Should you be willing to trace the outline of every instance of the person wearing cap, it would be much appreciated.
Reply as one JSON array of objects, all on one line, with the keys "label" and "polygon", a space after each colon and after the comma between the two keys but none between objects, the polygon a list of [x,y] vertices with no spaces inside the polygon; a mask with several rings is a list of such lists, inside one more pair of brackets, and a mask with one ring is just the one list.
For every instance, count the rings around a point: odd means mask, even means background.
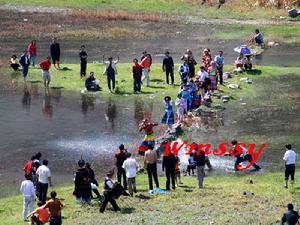
[{"label": "person wearing cap", "polygon": [[51,59],[50,61],[51,57],[50,56],[46,56],[48,57],[44,60],[39,63],[41,64],[39,64],[42,70],[42,77],[44,82],[44,86],[46,87],[50,87],[49,86],[51,80],[51,76],[49,72],[51,65]]},{"label": "person wearing cap", "polygon": [[115,172],[111,171],[107,173],[104,182],[104,199],[101,204],[99,211],[102,213],[104,213],[105,210],[108,203],[109,201],[113,207],[114,211],[120,211],[120,209],[116,202],[116,201],[113,194],[113,190],[115,186],[115,183],[112,178],[113,178],[114,173]]},{"label": "person wearing cap", "polygon": [[182,56],[181,59],[183,63],[179,66],[178,70],[180,77],[181,81],[181,85],[183,85],[187,83],[189,74],[189,69],[188,62],[186,57]]},{"label": "person wearing cap", "polygon": [[81,160],[78,161],[78,168],[75,174],[74,182],[75,186],[73,194],[77,197],[76,198],[77,203],[83,202],[82,203],[90,204],[91,200],[91,180],[90,178],[88,169],[85,166],[85,161],[81,159]]},{"label": "person wearing cap", "polygon": [[150,70],[152,63],[152,58],[150,54],[149,54],[145,51],[144,50],[140,65],[142,66],[143,70],[144,78],[143,76],[142,81],[143,83],[145,79],[146,81],[146,86],[149,87],[150,87]]},{"label": "person wearing cap", "polygon": [[117,74],[117,70],[116,65],[119,61],[119,56],[117,56],[117,60],[113,60],[113,57],[109,57],[107,62],[104,59],[104,55],[103,58],[103,63],[105,66],[105,67],[103,74],[107,76],[107,82],[108,88],[111,93],[114,93],[115,91],[115,77]]},{"label": "person wearing cap", "polygon": [[171,129],[173,124],[174,124],[174,115],[172,103],[171,98],[170,96],[166,96],[164,99],[165,112],[163,117],[161,121],[162,124],[164,124],[168,125],[169,128],[167,129],[169,130]]},{"label": "person wearing cap", "polygon": [[61,52],[59,42],[58,44],[57,39],[55,36],[52,40],[52,44],[50,46],[50,52],[52,60],[52,62],[55,68],[60,69],[60,56]]},{"label": "person wearing cap", "polygon": [[224,62],[225,64],[224,60],[223,51],[219,51],[218,54],[219,55],[216,55],[214,60],[216,64],[217,75],[219,76],[219,80],[221,85],[223,84],[223,72]]},{"label": "person wearing cap", "polygon": [[171,79],[171,83],[173,86],[174,82],[174,64],[173,59],[170,55],[169,51],[166,51],[165,54],[165,58],[163,60],[162,70],[166,73],[166,83],[169,84],[169,75]]},{"label": "person wearing cap", "polygon": [[123,186],[126,191],[127,189],[126,172],[123,167],[122,168],[124,162],[128,157],[128,153],[127,153],[123,144],[122,143],[119,147],[119,152],[116,154],[115,155],[116,160],[117,174],[117,179],[120,184],[122,183],[122,178],[123,180]]},{"label": "person wearing cap", "polygon": [[25,222],[27,219],[27,217],[28,205],[31,213],[32,211],[33,213],[34,207],[35,190],[33,182],[30,180],[32,179],[31,174],[26,174],[25,177],[26,180],[23,181],[21,185],[20,190],[22,192],[23,196],[23,218]]},{"label": "person wearing cap", "polygon": [[295,169],[297,155],[293,149],[292,151],[292,145],[290,144],[286,144],[288,145],[285,145],[286,152],[285,153],[283,159],[285,163],[285,188],[288,188],[288,184],[289,176],[291,176],[291,181],[292,185],[294,183]]}]

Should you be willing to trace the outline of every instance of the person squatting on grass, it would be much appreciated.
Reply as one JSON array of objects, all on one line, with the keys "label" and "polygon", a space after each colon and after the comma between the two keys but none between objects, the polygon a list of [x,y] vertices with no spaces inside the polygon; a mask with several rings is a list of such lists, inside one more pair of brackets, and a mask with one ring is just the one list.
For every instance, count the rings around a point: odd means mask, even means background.
[{"label": "person squatting on grass", "polygon": [[143,71],[142,66],[139,64],[137,59],[136,58],[134,59],[133,60],[132,72],[133,74],[133,90],[136,95],[137,92],[141,92],[141,79]]},{"label": "person squatting on grass", "polygon": [[38,207],[38,208],[29,214],[27,217],[28,218],[30,217],[31,224],[42,225],[48,222],[49,220],[49,213],[47,209],[44,209],[42,206],[44,205],[40,202],[37,203]]},{"label": "person squatting on grass", "polygon": [[109,57],[107,62],[104,59],[105,57],[103,56],[103,63],[105,66],[105,68],[103,74],[107,76],[107,82],[108,88],[111,93],[114,93],[115,91],[115,77],[117,74],[117,70],[116,65],[119,61],[119,56],[117,56],[117,60],[113,60],[113,57]]},{"label": "person squatting on grass", "polygon": [[291,181],[292,185],[294,183],[295,169],[297,155],[293,149],[292,151],[292,145],[290,144],[285,145],[286,151],[284,155],[283,159],[285,163],[285,188],[288,188],[288,184],[289,176],[291,176]]},{"label": "person squatting on grass", "polygon": [[42,77],[44,82],[44,86],[46,87],[50,87],[49,86],[51,80],[51,76],[49,71],[51,66],[51,59],[49,55],[46,59],[41,62],[40,61],[40,66],[42,70]]},{"label": "person squatting on grass", "polygon": [[36,173],[38,182],[39,202],[45,203],[46,201],[48,186],[52,186],[51,178],[51,174],[50,170],[47,165],[48,165],[48,160],[44,159],[43,161],[43,165],[42,165],[38,168]]},{"label": "person squatting on grass", "polygon": [[27,214],[28,208],[29,206],[30,212],[33,212],[34,210],[35,189],[33,182],[30,180],[32,179],[31,174],[26,174],[25,176],[26,180],[23,181],[21,185],[20,190],[22,192],[23,196],[23,218],[25,222],[27,219]]},{"label": "person squatting on grass", "polygon": [[165,54],[165,58],[163,60],[162,70],[166,73],[166,82],[169,86],[169,75],[171,79],[171,83],[173,86],[174,82],[174,64],[173,59],[170,55],[169,51],[166,51]]},{"label": "person squatting on grass", "polygon": [[147,151],[145,152],[144,159],[144,165],[146,166],[148,177],[149,186],[149,190],[153,190],[153,187],[152,176],[156,185],[156,188],[159,188],[159,183],[157,173],[157,153],[154,149],[154,145],[151,145]]},{"label": "person squatting on grass", "polygon": [[14,71],[18,71],[18,70],[20,66],[17,60],[17,56],[16,55],[12,55],[10,61],[10,66]]},{"label": "person squatting on grass", "polygon": [[85,45],[82,45],[81,47],[81,51],[79,52],[80,62],[80,77],[82,78],[86,76],[87,64],[87,57],[88,57],[87,53],[85,49]]},{"label": "person squatting on grass", "polygon": [[28,46],[27,50],[29,55],[30,62],[32,63],[32,67],[35,67],[37,54],[36,40],[32,40]]},{"label": "person squatting on grass", "polygon": [[299,215],[297,211],[294,211],[294,207],[293,204],[289,203],[287,206],[288,210],[283,216],[281,220],[281,225],[294,225],[298,224],[299,219],[300,219]]},{"label": "person squatting on grass", "polygon": [[52,40],[52,42],[50,46],[50,52],[52,60],[52,62],[54,66],[56,69],[60,69],[60,56],[61,52],[59,42],[58,44],[57,39],[55,36]]},{"label": "person squatting on grass", "polygon": [[132,154],[128,153],[128,157],[124,162],[122,166],[126,173],[128,189],[130,195],[133,196],[133,192],[135,193],[137,192],[136,187],[136,179],[135,179],[138,167],[139,166],[136,160],[133,156]]},{"label": "person squatting on grass", "polygon": [[50,216],[49,225],[61,225],[62,223],[62,221],[61,210],[64,206],[61,201],[57,198],[56,199],[57,193],[54,191],[53,190],[50,194],[51,199],[48,201],[46,203],[43,207],[44,209],[48,209],[50,213]]},{"label": "person squatting on grass", "polygon": [[25,50],[21,56],[19,62],[21,64],[22,68],[22,74],[24,81],[26,81],[27,73],[28,75],[28,70],[30,63],[29,57],[27,53],[27,50]]}]

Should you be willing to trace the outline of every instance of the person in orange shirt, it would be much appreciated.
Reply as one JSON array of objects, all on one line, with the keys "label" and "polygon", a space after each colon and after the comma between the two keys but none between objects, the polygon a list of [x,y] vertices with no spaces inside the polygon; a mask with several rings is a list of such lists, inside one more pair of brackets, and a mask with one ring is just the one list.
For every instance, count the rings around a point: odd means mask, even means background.
[{"label": "person in orange shirt", "polygon": [[152,63],[152,59],[150,54],[149,54],[145,51],[144,50],[140,65],[142,66],[143,70],[144,77],[142,79],[142,83],[145,79],[146,81],[146,86],[149,87],[150,87],[150,68]]},{"label": "person in orange shirt", "polygon": [[44,83],[45,88],[46,87],[50,87],[49,86],[51,80],[51,77],[49,71],[49,70],[51,66],[50,56],[48,56],[47,59],[43,60],[40,64],[40,66],[42,70],[42,75]]},{"label": "person in orange shirt", "polygon": [[39,202],[38,203],[38,208],[34,211],[28,215],[28,219],[31,215],[31,224],[41,225],[47,223],[49,220],[49,214],[48,210],[43,208],[43,203]]},{"label": "person in orange shirt", "polygon": [[46,202],[46,203],[43,207],[43,209],[48,209],[50,213],[50,219],[49,224],[52,225],[61,225],[62,223],[61,210],[63,207],[64,206],[58,198],[56,198],[57,195],[55,191],[52,191],[50,194],[51,198],[50,200]]}]

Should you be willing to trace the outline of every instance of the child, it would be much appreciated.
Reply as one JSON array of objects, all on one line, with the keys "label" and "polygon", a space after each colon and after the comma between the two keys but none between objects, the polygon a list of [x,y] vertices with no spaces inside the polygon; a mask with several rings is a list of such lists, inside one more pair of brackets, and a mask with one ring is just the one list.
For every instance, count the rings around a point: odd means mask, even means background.
[{"label": "child", "polygon": [[202,60],[203,64],[203,66],[205,67],[206,71],[210,65],[210,64],[212,60],[211,53],[210,54],[210,49],[204,49],[203,54]]},{"label": "child", "polygon": [[243,71],[244,59],[244,57],[242,53],[237,57],[237,58],[235,62],[235,64],[236,68],[242,71]]},{"label": "child", "polygon": [[17,56],[16,55],[12,55],[11,60],[10,59],[11,64],[10,65],[13,70],[16,71],[18,70],[20,66],[18,62],[17,61]]},{"label": "child", "polygon": [[245,59],[244,60],[244,69],[247,70],[252,70],[252,56],[250,55],[246,55]]},{"label": "child", "polygon": [[87,78],[85,82],[85,86],[88,91],[99,91],[100,89],[99,84],[99,80],[95,79],[94,74],[94,72],[90,72],[90,74],[88,78]]},{"label": "child", "polygon": [[139,131],[144,131],[145,134],[144,139],[142,143],[139,147],[139,153],[140,155],[144,155],[146,150],[148,150],[150,146],[154,146],[155,144],[155,140],[156,138],[153,131],[153,128],[159,124],[155,123],[151,123],[148,119],[144,119],[139,125]]},{"label": "child", "polygon": [[175,158],[176,159],[175,168],[174,174],[175,176],[175,180],[178,187],[178,182],[179,184],[183,183],[181,182],[180,171],[180,160],[178,156],[178,154]]},{"label": "child", "polygon": [[190,86],[187,84],[185,84],[180,92],[181,95],[184,101],[184,113],[186,113],[190,110],[191,102]]},{"label": "child", "polygon": [[133,59],[133,64],[132,69],[134,82],[133,87],[135,95],[137,92],[141,92],[141,79],[143,71],[143,70],[142,66],[138,64],[138,60],[136,59],[137,58]]},{"label": "child", "polygon": [[197,90],[197,87],[192,78],[189,83],[190,87],[191,102],[190,105],[191,109],[195,108],[194,107],[194,102],[195,94]]},{"label": "child", "polygon": [[209,90],[212,91],[217,90],[217,85],[218,79],[217,81],[218,76],[217,78],[216,67],[216,63],[213,61],[212,61],[208,69],[209,77],[210,81],[211,81],[209,86]]},{"label": "child", "polygon": [[194,104],[194,109],[198,108],[201,104],[202,100],[201,92],[202,91],[198,90],[195,92],[193,104]]},{"label": "child", "polygon": [[262,34],[263,33],[260,33],[259,29],[256,29],[255,32],[255,38],[254,36],[255,43],[263,48],[265,47],[264,44],[264,38]]},{"label": "child", "polygon": [[175,104],[177,108],[177,123],[183,123],[184,121],[184,111],[185,109],[184,104],[185,106],[184,100],[181,95],[182,94],[178,94]]},{"label": "child", "polygon": [[189,68],[187,59],[183,56],[182,55],[181,59],[183,62],[184,63],[180,65],[179,69],[178,69],[181,81],[181,85],[183,85],[187,83],[189,74]]},{"label": "child", "polygon": [[162,122],[160,123],[167,124],[169,128],[167,129],[170,130],[171,130],[172,126],[174,123],[174,116],[172,104],[171,98],[170,96],[166,96],[164,99],[165,109],[165,113],[161,121]]}]

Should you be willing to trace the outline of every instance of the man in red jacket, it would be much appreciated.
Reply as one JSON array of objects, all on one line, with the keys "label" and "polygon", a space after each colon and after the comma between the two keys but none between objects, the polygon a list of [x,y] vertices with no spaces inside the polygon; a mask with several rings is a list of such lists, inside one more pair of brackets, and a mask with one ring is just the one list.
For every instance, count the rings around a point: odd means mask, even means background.
[{"label": "man in red jacket", "polygon": [[40,64],[40,66],[42,70],[42,75],[44,83],[45,88],[46,87],[49,87],[49,84],[51,80],[51,76],[50,75],[49,70],[51,66],[51,59],[49,55],[47,58],[48,59],[43,60]]},{"label": "man in red jacket", "polygon": [[35,67],[37,53],[36,44],[36,40],[32,40],[30,44],[29,44],[27,49],[29,56],[30,62],[32,62],[32,66]]}]

